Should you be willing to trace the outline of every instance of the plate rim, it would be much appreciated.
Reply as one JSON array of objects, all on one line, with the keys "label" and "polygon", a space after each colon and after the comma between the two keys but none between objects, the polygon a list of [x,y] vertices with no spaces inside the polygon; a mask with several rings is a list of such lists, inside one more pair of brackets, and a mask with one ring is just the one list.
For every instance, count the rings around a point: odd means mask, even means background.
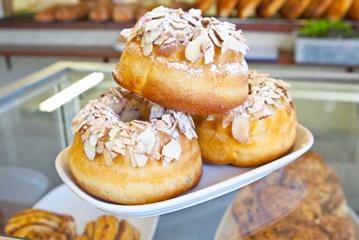
[{"label": "plate rim", "polygon": [[[92,196],[81,189],[67,174],[64,168],[61,167],[62,163],[59,156],[69,150],[69,147],[62,150],[56,157],[55,166],[58,174],[64,183],[76,194],[81,198],[98,208],[104,211],[118,214],[125,217],[148,217],[171,212],[196,205],[210,200],[245,186],[265,176],[267,171],[263,170],[271,166],[271,172],[272,172],[282,167],[295,160],[309,150],[312,146],[314,142],[314,138],[311,132],[302,125],[298,124],[297,130],[303,131],[303,135],[307,138],[306,142],[297,150],[286,155],[276,160],[261,166],[251,169],[251,170],[239,175],[214,184],[199,190],[170,199],[159,202],[149,204],[137,205],[122,205],[103,201]],[[243,179],[250,178],[251,174],[256,176],[246,183],[239,187],[235,184]]]}]

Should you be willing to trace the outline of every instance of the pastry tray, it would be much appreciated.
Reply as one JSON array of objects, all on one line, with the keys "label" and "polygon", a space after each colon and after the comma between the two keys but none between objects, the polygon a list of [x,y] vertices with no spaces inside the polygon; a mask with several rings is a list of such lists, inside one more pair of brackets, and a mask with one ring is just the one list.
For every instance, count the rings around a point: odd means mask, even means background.
[{"label": "pastry tray", "polygon": [[285,166],[298,158],[310,149],[313,144],[314,140],[313,136],[309,130],[298,124],[295,143],[290,152],[286,155],[276,160],[259,167],[251,168],[243,168],[227,165],[210,165],[204,164],[203,169],[203,174],[199,184],[194,189],[174,198],[156,203],[130,206],[131,205],[120,205],[104,201],[93,196],[84,191],[76,184],[68,166],[68,155],[69,147],[60,152],[56,159],[56,169],[60,177],[63,181],[75,194],[88,203],[105,212],[123,217],[145,217],[156,216],[176,211],[196,205],[210,200],[236,190],[264,177],[274,171]]}]

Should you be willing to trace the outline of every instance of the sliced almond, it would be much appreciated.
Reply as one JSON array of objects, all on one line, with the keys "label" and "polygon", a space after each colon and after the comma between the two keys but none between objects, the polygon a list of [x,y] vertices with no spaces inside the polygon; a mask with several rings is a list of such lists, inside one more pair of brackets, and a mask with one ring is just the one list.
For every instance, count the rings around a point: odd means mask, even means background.
[{"label": "sliced almond", "polygon": [[181,152],[181,147],[177,140],[171,139],[171,141],[164,146],[162,150],[162,154],[163,156],[171,159],[172,160],[177,160],[180,158]]},{"label": "sliced almond", "polygon": [[182,30],[188,27],[188,23],[185,22],[173,21],[170,23],[172,27],[176,30]]},{"label": "sliced almond", "polygon": [[247,117],[237,116],[233,119],[232,124],[232,135],[234,139],[243,144],[247,142],[249,138],[249,120]]},{"label": "sliced almond", "polygon": [[133,153],[134,159],[135,162],[137,167],[141,167],[145,166],[148,159],[148,158],[145,154]]},{"label": "sliced almond", "polygon": [[232,50],[236,52],[240,51],[239,50],[240,43],[239,45],[238,42],[233,36],[228,36],[223,42],[221,52],[223,54],[227,52],[228,50]]},{"label": "sliced almond", "polygon": [[203,56],[202,52],[201,51],[201,46],[204,42],[206,40],[206,36],[202,35],[201,35],[189,42],[185,50],[185,56],[188,61],[193,62],[197,61],[197,60]]},{"label": "sliced almond", "polygon": [[151,107],[150,119],[155,119],[159,118],[163,115],[164,111],[164,108],[156,104]]},{"label": "sliced almond", "polygon": [[149,44],[145,44],[143,48],[143,53],[145,56],[149,56],[152,51],[153,51],[153,47],[152,43],[147,43]]},{"label": "sliced almond", "polygon": [[214,44],[218,47],[221,47],[221,42],[218,38],[213,30],[214,29],[210,29],[208,30],[209,36]]},{"label": "sliced almond", "polygon": [[165,19],[161,18],[159,19],[155,19],[150,21],[145,24],[145,31],[148,32],[146,31],[151,31],[159,28],[159,27],[164,20]]},{"label": "sliced almond", "polygon": [[96,155],[96,149],[95,147],[90,145],[89,142],[90,141],[85,141],[84,144],[84,150],[86,155],[89,160],[94,160],[94,159]]},{"label": "sliced almond", "polygon": [[205,63],[206,64],[212,63],[214,60],[215,51],[214,50],[214,46],[212,42],[208,39],[208,41],[204,42],[202,46],[202,50],[204,51],[204,55]]},{"label": "sliced almond", "polygon": [[90,136],[88,141],[90,146],[92,147],[96,147],[97,141],[97,139],[96,135],[91,134],[91,136]]},{"label": "sliced almond", "polygon": [[137,136],[137,142],[143,143],[145,147],[145,151],[150,152],[154,146],[156,141],[156,137],[154,132],[153,131],[151,127],[149,127]]},{"label": "sliced almond", "polygon": [[123,29],[120,34],[120,41],[125,42],[129,39],[130,35],[131,35],[132,29]]},{"label": "sliced almond", "polygon": [[145,33],[144,38],[145,43],[147,44],[151,43],[151,44],[161,35],[162,31],[161,29],[155,29],[153,30]]}]

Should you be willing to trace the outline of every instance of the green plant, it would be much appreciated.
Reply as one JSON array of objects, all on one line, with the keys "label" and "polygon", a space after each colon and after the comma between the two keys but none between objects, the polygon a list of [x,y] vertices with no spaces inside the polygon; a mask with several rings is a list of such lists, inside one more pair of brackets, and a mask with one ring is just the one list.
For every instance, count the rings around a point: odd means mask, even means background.
[{"label": "green plant", "polygon": [[359,32],[353,29],[353,28],[349,23],[342,21],[334,21],[326,20],[322,19],[324,20],[311,20],[307,21],[304,27],[300,29],[299,30],[299,36],[304,37],[327,38],[359,38]]}]

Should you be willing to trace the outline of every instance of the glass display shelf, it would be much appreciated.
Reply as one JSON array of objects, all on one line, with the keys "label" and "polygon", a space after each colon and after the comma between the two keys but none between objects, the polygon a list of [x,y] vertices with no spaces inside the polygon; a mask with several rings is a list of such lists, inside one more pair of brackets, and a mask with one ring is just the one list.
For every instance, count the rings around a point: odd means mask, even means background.
[{"label": "glass display shelf", "polygon": [[[59,62],[0,89],[0,210],[3,216],[2,222],[17,211],[33,205],[43,195],[62,183],[56,173],[54,163],[56,155],[72,142],[71,121],[75,114],[90,100],[96,98],[108,88],[117,86],[112,77],[113,64],[74,62]],[[315,143],[312,149],[326,160],[325,166],[330,165],[339,177],[344,194],[351,209],[359,213],[359,130],[359,73],[346,73],[342,68],[305,67],[262,65],[251,65],[251,68],[271,73],[273,77],[280,78],[291,83],[291,94],[294,98],[299,122],[311,130],[315,138]],[[313,189],[308,188],[308,183],[303,179],[294,187],[293,197],[299,201],[298,205],[288,204],[288,199],[274,199],[273,196],[283,194],[281,182],[275,181],[285,174],[296,176],[296,169],[290,165],[288,171],[282,169],[244,189],[187,209],[160,216],[154,239],[227,239],[221,233],[230,234],[233,238],[246,237],[271,226],[279,219],[287,217],[294,218],[289,212],[300,209],[300,204]],[[248,232],[234,232],[226,228],[225,218],[232,207],[244,196],[240,194],[250,190],[255,192],[251,198],[260,199],[257,189],[262,189],[261,184],[268,186],[268,180],[276,190],[267,202],[280,206],[279,215],[270,217],[264,222],[257,222],[255,217]],[[309,153],[309,157],[318,158],[315,153]],[[236,224],[248,224],[237,219]],[[250,205],[245,207],[261,208]],[[318,186],[318,194],[322,190]],[[68,94],[61,94],[66,90]]]}]

